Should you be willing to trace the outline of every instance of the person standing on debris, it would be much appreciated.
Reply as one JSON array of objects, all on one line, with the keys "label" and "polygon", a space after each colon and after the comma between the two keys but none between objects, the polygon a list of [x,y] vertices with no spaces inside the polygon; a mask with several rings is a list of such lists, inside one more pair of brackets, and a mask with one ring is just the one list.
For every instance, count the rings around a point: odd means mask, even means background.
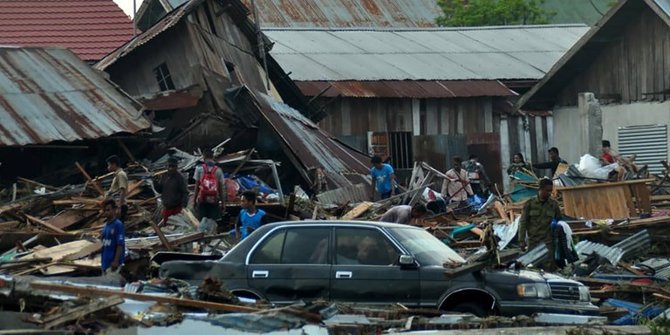
[{"label": "person standing on debris", "polygon": [[616,161],[616,155],[612,149],[611,150],[611,146],[610,141],[606,140],[602,140],[602,150],[601,161],[603,165],[607,165],[614,164]]},{"label": "person standing on debris", "polygon": [[413,206],[405,205],[395,206],[390,209],[384,213],[380,219],[381,222],[397,223],[402,224],[411,224],[413,219],[419,219],[423,217],[427,214],[427,208],[422,204],[416,204]]},{"label": "person standing on debris", "polygon": [[530,250],[544,242],[549,250],[549,255],[553,255],[552,221],[560,219],[562,215],[559,206],[558,202],[551,198],[551,194],[553,190],[553,183],[551,179],[543,178],[539,183],[538,197],[529,199],[524,206],[518,229],[519,234],[518,237],[521,249],[525,251],[527,246]]},{"label": "person standing on debris", "polygon": [[566,164],[568,163],[559,156],[559,150],[555,147],[553,147],[548,150],[550,160],[551,161],[532,165],[535,169],[551,169],[551,177],[553,178],[558,168],[559,164]]},{"label": "person standing on debris", "polygon": [[381,200],[390,198],[394,194],[395,182],[395,177],[394,170],[391,165],[383,163],[381,157],[375,155],[371,160],[373,167],[371,168],[372,186],[372,200],[374,201],[376,192],[378,192]]},{"label": "person standing on debris", "polygon": [[242,209],[240,212],[238,220],[238,225],[240,228],[240,232],[241,240],[245,238],[262,225],[266,223],[266,212],[261,209],[256,209],[256,202],[257,196],[255,192],[251,191],[246,191],[242,193],[241,204]]},{"label": "person standing on debris", "polygon": [[462,160],[458,155],[452,158],[453,164],[453,168],[446,172],[447,179],[443,182],[442,193],[450,197],[450,202],[467,203],[467,197],[473,195],[473,191],[470,184],[466,171],[462,167]]},{"label": "person standing on debris", "polygon": [[161,200],[163,207],[162,215],[163,223],[167,222],[170,216],[180,214],[185,206],[187,206],[189,193],[188,194],[187,183],[183,175],[178,170],[178,160],[171,156],[168,160],[168,170],[157,185],[157,189],[161,194]]},{"label": "person standing on debris", "polygon": [[481,197],[485,197],[487,192],[488,186],[490,182],[488,175],[487,175],[483,166],[478,160],[478,156],[474,154],[469,155],[469,160],[463,163],[463,167],[467,172],[469,181],[470,181],[473,192]]},{"label": "person standing on debris", "polygon": [[120,157],[113,155],[106,159],[108,171],[114,173],[114,176],[110,187],[105,195],[105,199],[109,199],[114,196],[118,196],[118,205],[120,208],[120,212],[119,219],[123,222],[127,221],[128,207],[126,201],[128,189],[128,178],[126,173],[121,167]]},{"label": "person standing on debris", "polygon": [[314,177],[312,185],[312,189],[315,195],[319,194],[328,190],[328,188],[326,176],[323,166],[318,166],[318,167],[314,169]]},{"label": "person standing on debris", "polygon": [[118,218],[118,208],[116,203],[113,199],[108,199],[103,204],[103,213],[106,220],[102,233],[102,239],[101,262],[103,275],[110,272],[118,272],[124,263],[125,244],[124,227],[123,223]]},{"label": "person standing on debris", "polygon": [[225,178],[223,172],[215,163],[213,159],[213,155],[211,150],[203,150],[204,163],[195,168],[194,176],[195,184],[194,203],[200,220],[207,218],[216,221],[220,219],[222,212],[225,208]]},{"label": "person standing on debris", "polygon": [[529,170],[529,166],[526,163],[522,154],[521,153],[517,153],[515,154],[514,154],[512,162],[510,166],[507,170],[508,175],[513,176],[516,172],[529,173],[523,170]]}]

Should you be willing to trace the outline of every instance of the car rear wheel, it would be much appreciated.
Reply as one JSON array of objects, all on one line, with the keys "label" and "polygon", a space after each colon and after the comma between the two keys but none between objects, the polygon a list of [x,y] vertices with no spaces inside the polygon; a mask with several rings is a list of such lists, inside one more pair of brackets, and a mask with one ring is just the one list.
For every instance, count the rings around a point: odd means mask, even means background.
[{"label": "car rear wheel", "polygon": [[486,310],[485,308],[478,304],[471,302],[465,302],[467,303],[462,303],[449,309],[449,311],[464,313],[470,313],[478,317],[485,317],[491,314],[491,312]]}]

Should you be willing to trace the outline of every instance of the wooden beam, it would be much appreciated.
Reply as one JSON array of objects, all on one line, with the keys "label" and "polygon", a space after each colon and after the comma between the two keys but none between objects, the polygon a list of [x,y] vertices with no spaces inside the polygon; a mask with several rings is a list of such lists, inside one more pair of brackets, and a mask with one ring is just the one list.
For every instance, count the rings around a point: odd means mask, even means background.
[{"label": "wooden beam", "polygon": [[68,234],[67,232],[61,229],[42,220],[27,214],[25,216],[31,221],[38,224],[43,226],[55,232],[63,234]]},{"label": "wooden beam", "polygon": [[117,142],[127,156],[130,158],[131,162],[135,162],[137,161],[128,148],[121,140],[122,139],[117,139]]},{"label": "wooden beam", "polygon": [[149,221],[149,222],[151,226],[157,234],[160,240],[163,245],[167,250],[171,250],[173,249],[170,243],[165,236],[158,225],[152,220]]},{"label": "wooden beam", "polygon": [[252,307],[203,301],[162,296],[149,295],[102,289],[55,284],[43,282],[34,282],[30,284],[33,289],[62,292],[71,293],[80,295],[100,297],[118,297],[141,301],[150,301],[186,307],[225,311],[232,312],[257,312],[259,309]]},{"label": "wooden beam", "polygon": [[75,162],[76,166],[86,179],[95,189],[100,195],[104,196],[105,194],[104,190],[101,187],[98,183],[91,178],[91,177],[80,164],[79,162]]},{"label": "wooden beam", "polygon": [[123,303],[124,299],[115,296],[108,299],[94,301],[86,305],[67,310],[59,314],[50,316],[43,320],[45,329],[50,329],[68,322],[77,320],[89,314],[115,306]]},{"label": "wooden beam", "polygon": [[366,212],[373,206],[373,202],[363,202],[344,215],[342,216],[340,220],[352,220],[359,217]]}]

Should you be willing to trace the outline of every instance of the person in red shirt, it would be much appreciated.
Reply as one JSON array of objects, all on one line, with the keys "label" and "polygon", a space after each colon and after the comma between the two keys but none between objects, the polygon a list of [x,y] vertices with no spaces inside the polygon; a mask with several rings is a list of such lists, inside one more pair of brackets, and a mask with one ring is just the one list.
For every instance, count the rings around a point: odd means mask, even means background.
[{"label": "person in red shirt", "polygon": [[602,140],[602,151],[601,160],[603,164],[603,165],[607,165],[612,164],[616,162],[616,158],[614,152],[612,151],[610,145],[611,147],[610,141],[606,140]]}]

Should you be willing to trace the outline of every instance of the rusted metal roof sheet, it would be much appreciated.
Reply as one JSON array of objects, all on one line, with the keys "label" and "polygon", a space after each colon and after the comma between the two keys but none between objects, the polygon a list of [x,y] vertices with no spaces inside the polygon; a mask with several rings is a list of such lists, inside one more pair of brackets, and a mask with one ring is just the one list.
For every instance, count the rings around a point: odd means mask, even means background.
[{"label": "rusted metal roof sheet", "polygon": [[343,144],[330,135],[323,131],[315,124],[298,111],[283,103],[277,101],[271,96],[256,92],[252,92],[245,88],[240,94],[236,94],[238,100],[244,96],[246,104],[253,104],[261,114],[260,118],[264,119],[283,143],[286,153],[290,157],[295,157],[299,165],[295,167],[300,170],[302,175],[306,180],[310,179],[308,171],[319,166],[323,167],[330,184],[338,188],[363,183],[369,184],[369,169],[368,165],[369,157]]},{"label": "rusted metal roof sheet", "polygon": [[134,133],[150,127],[150,123],[143,117],[141,105],[131,98],[68,50],[55,48],[24,48],[0,47],[0,146],[15,146],[31,144],[43,144],[55,141],[71,141],[104,137],[119,133]]},{"label": "rusted metal roof sheet", "polygon": [[315,81],[438,80],[539,80],[588,29],[587,25],[546,25],[542,26],[517,26],[495,27],[406,29],[274,29],[264,28],[263,32],[275,43],[270,53],[295,81]]},{"label": "rusted metal roof sheet", "polygon": [[191,0],[190,3],[186,4],[171,12],[150,28],[106,56],[94,66],[96,69],[104,71],[109,66],[115,63],[118,59],[131,52],[140,46],[148,42],[165,31],[166,31],[179,23],[183,17],[196,7],[200,5],[204,0]]},{"label": "rusted metal roof sheet", "polygon": [[[330,28],[365,27],[370,28],[399,27],[416,28],[436,27],[435,20],[443,13],[435,0],[254,0],[259,19],[261,28],[284,27],[297,27],[310,28],[317,27]],[[143,14],[149,14],[147,9],[157,2],[167,13],[188,0],[145,0],[138,12],[142,21]],[[243,0],[244,4],[251,9],[251,0]]]},{"label": "rusted metal roof sheet", "polygon": [[295,81],[297,85],[305,96],[337,97],[335,96],[367,98],[451,98],[494,96],[516,96],[516,93],[497,80],[467,80],[463,81]]}]

